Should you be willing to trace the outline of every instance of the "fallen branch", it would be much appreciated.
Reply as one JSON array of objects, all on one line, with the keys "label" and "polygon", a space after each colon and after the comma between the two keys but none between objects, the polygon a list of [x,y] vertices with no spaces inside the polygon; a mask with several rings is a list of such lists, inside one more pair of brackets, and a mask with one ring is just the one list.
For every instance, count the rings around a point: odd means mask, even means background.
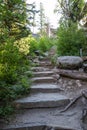
[{"label": "fallen branch", "polygon": [[75,79],[86,81],[87,81],[87,74],[86,74],[82,72],[74,72],[66,70],[58,70],[57,73],[61,76],[70,78]]}]

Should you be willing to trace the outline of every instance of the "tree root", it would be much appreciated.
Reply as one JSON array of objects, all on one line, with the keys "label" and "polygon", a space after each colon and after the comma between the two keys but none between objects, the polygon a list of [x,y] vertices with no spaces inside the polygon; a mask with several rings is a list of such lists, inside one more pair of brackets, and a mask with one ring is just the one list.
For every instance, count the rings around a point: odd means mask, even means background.
[{"label": "tree root", "polygon": [[[61,113],[67,111],[70,107],[76,103],[79,99],[83,97],[87,100],[87,90],[83,90],[80,95],[79,95],[72,100],[70,102],[64,109],[59,112]],[[84,115],[85,113],[85,111],[83,111],[84,114],[82,115],[86,116]]]},{"label": "tree root", "polygon": [[64,109],[60,111],[61,113],[66,111],[74,104],[75,104],[76,101],[82,97],[82,95],[80,95],[76,97],[72,100],[70,102]]}]

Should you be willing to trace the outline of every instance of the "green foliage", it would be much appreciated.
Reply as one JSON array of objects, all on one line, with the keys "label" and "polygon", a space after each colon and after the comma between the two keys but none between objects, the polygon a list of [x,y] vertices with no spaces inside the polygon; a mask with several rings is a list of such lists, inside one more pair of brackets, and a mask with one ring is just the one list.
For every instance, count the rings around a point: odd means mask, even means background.
[{"label": "green foliage", "polygon": [[[15,99],[29,92],[30,85],[29,78],[24,74],[27,69],[28,71],[29,67],[29,60],[27,59],[27,55],[29,52],[29,39],[27,38],[23,38],[19,40],[18,41],[18,42],[13,39],[7,39],[5,43],[0,45],[0,100],[2,104],[1,105],[0,112],[0,116],[4,116],[6,113],[10,113],[10,109],[12,112],[11,106],[11,102]],[[21,49],[23,46],[23,52]],[[20,48],[19,46],[20,44]],[[4,110],[3,108],[4,106]]]},{"label": "green foliage", "polygon": [[19,37],[24,37],[28,35],[29,33],[29,32],[26,27],[27,19],[26,8],[26,4],[24,0],[8,0],[6,1],[0,0],[0,39],[3,43],[5,40],[5,38],[14,37],[17,39],[21,38]]},{"label": "green foliage", "polygon": [[84,48],[86,40],[86,38],[84,34],[84,31],[80,29],[78,29],[77,25],[72,23],[73,24],[69,27],[66,27],[65,24],[60,25],[60,27],[58,31],[58,46],[57,44],[58,48],[58,54],[61,55],[79,55],[80,48]]},{"label": "green foliage", "polygon": [[45,38],[43,37],[41,37],[39,43],[39,48],[42,52],[46,52],[47,50],[47,43]]},{"label": "green foliage", "polygon": [[55,40],[52,38],[46,37],[48,36],[43,36],[39,38],[36,39],[31,36],[29,37],[30,39],[30,55],[35,55],[35,51],[39,51],[40,53],[41,54],[42,54],[47,51],[54,45],[56,44]]},{"label": "green foliage", "polygon": [[45,52],[49,50],[55,43],[54,43],[53,39],[50,38],[46,36],[42,36],[39,40],[39,46],[38,44],[39,49],[41,52]]},{"label": "green foliage", "polygon": [[9,115],[13,114],[14,110],[14,108],[9,104],[6,105],[8,106],[1,106],[0,109],[0,117],[2,118],[3,116],[4,119],[8,117]]},{"label": "green foliage", "polygon": [[0,61],[0,79],[5,80],[7,82],[14,82],[17,75],[16,71],[17,67],[17,65],[21,57],[21,55],[19,53],[17,48],[13,46],[13,41],[11,40],[6,40],[8,41],[4,44],[0,46],[0,51],[1,49],[0,54],[0,58],[1,56]]},{"label": "green foliage", "polygon": [[30,39],[30,55],[34,55],[35,51],[38,50],[38,40],[31,36],[29,37]]},{"label": "green foliage", "polygon": [[55,10],[55,12],[59,12],[57,13],[61,12],[62,14],[62,20],[65,19],[67,21],[71,21],[76,23],[77,22],[81,20],[87,13],[86,4],[85,5],[85,0],[57,0],[57,6]]},{"label": "green foliage", "polygon": [[12,101],[16,99],[21,97],[22,96],[27,94],[28,92],[29,94],[30,88],[29,90],[30,86],[30,85],[28,81],[29,81],[29,78],[27,77],[20,77],[22,78],[17,77],[19,78],[19,82],[16,83],[18,84],[13,85],[5,83],[4,81],[0,81],[0,102],[1,100],[0,105],[1,105],[0,108],[0,116],[1,118],[6,117],[13,113],[14,109],[13,104],[12,106]]},{"label": "green foliage", "polygon": [[26,5],[25,0],[5,0],[7,1],[0,0],[0,118],[2,115],[2,117],[6,115],[6,114],[10,114],[10,113],[13,109],[11,102],[15,99],[28,92],[30,84],[29,79],[29,77],[28,77],[24,74],[26,70],[28,70],[30,65],[27,55],[28,55],[30,46],[29,37],[27,37],[30,32],[31,31],[26,29],[27,21],[28,17],[27,16],[26,9]]},{"label": "green foliage", "polygon": [[18,48],[19,52],[23,54],[21,55],[27,55],[29,53],[30,43],[30,37],[28,36],[29,37],[25,37],[18,40],[14,42],[14,46]]}]

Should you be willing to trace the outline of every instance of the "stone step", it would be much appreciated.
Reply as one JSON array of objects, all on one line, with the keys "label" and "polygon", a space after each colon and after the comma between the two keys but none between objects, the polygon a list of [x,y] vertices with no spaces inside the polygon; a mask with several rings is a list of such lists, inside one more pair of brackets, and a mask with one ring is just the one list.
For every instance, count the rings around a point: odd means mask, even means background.
[{"label": "stone step", "polygon": [[80,120],[82,109],[73,109],[70,111],[71,110],[64,112],[66,113],[60,113],[60,110],[62,109],[56,108],[43,108],[45,109],[40,108],[38,109],[28,109],[17,111],[17,112],[12,118],[9,123],[5,124],[6,123],[1,123],[0,126],[0,130],[83,130],[82,127],[81,120]]},{"label": "stone step", "polygon": [[40,72],[33,72],[33,74],[36,78],[37,75],[37,77],[48,76],[53,75],[55,73],[52,71],[44,71]]},{"label": "stone step", "polygon": [[38,64],[38,67],[44,67],[49,69],[53,69],[55,67],[52,65],[48,65]]},{"label": "stone step", "polygon": [[44,62],[39,62],[38,65],[41,66],[52,66],[51,62],[46,62],[42,61]]},{"label": "stone step", "polygon": [[54,68],[53,67],[52,63],[47,61],[40,61],[42,62],[38,62],[37,66],[40,67],[46,67],[50,69]]},{"label": "stone step", "polygon": [[41,67],[35,66],[37,67],[33,67],[30,69],[34,72],[38,72],[45,71],[49,71],[50,69],[45,67]]},{"label": "stone step", "polygon": [[57,81],[52,77],[36,77],[31,79],[33,84],[42,83],[55,83]]},{"label": "stone step", "polygon": [[68,126],[68,123],[66,128],[66,125],[65,127],[61,125],[62,126],[53,126],[49,125],[51,124],[47,125],[42,124],[38,123],[31,124],[33,123],[29,124],[25,124],[21,125],[23,124],[19,125],[17,125],[13,126],[15,125],[11,126],[9,127],[11,128],[5,127],[1,129],[0,130],[83,130],[81,129],[76,129]]},{"label": "stone step", "polygon": [[38,92],[45,93],[50,93],[55,92],[53,93],[57,92],[60,92],[64,90],[60,88],[62,87],[55,84],[38,84],[36,85],[32,85],[31,88],[31,93],[40,93]]},{"label": "stone step", "polygon": [[49,64],[50,66],[51,62],[49,61],[38,61],[39,64],[44,65],[48,65]]},{"label": "stone step", "polygon": [[36,94],[32,94],[25,98],[20,99],[15,101],[14,104],[16,108],[24,108],[22,109],[27,108],[43,108],[58,107],[62,107],[66,105],[70,102],[70,99],[63,95],[56,93],[40,93]]},{"label": "stone step", "polygon": [[40,61],[43,62],[41,61],[45,62],[49,62],[50,61],[50,57],[45,57],[38,60]]}]

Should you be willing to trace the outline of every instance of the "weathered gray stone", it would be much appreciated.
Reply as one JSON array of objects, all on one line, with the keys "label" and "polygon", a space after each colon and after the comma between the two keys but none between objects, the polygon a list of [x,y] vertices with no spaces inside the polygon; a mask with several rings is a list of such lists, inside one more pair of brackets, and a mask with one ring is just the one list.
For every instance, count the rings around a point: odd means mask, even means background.
[{"label": "weathered gray stone", "polygon": [[76,84],[78,87],[82,87],[80,80],[76,80]]},{"label": "weathered gray stone", "polygon": [[60,88],[62,87],[54,84],[38,84],[36,85],[37,84],[31,86],[31,93],[40,93],[38,92],[46,93],[59,92],[64,90]]},{"label": "weathered gray stone", "polygon": [[[42,109],[42,108],[40,109],[27,109],[27,111],[25,110],[19,111],[15,116],[14,121],[12,118],[11,123],[10,121],[8,125],[2,124],[4,125],[3,129],[2,128],[0,125],[0,130],[50,130],[54,129],[55,130],[82,130],[80,125],[81,125],[79,121],[81,119],[79,119],[81,114],[81,110],[79,109],[75,110],[74,108],[72,111],[69,111],[65,113],[59,113],[60,109],[56,108],[46,108]],[[50,129],[48,129],[49,127]]]},{"label": "weathered gray stone", "polygon": [[81,67],[82,67],[83,60],[81,60],[83,59],[77,56],[60,56],[62,57],[58,57],[57,62],[57,67],[64,69],[77,69]]},{"label": "weathered gray stone", "polygon": [[18,126],[13,126],[9,128],[5,128],[1,129],[0,130],[45,130],[45,125],[41,124],[37,125],[39,124],[35,125],[34,124],[31,126],[23,124],[25,125],[21,126],[20,125]]},{"label": "weathered gray stone", "polygon": [[55,79],[52,77],[34,77],[36,78],[32,78],[32,82],[35,84],[40,83],[55,83]]},{"label": "weathered gray stone", "polygon": [[65,96],[62,95],[57,93],[39,93],[37,94],[33,94],[25,98],[20,99],[15,101],[14,103],[17,107],[18,108],[40,108],[55,107],[61,107],[67,105],[69,103],[70,99]]},{"label": "weathered gray stone", "polygon": [[54,66],[50,63],[52,62],[47,62],[49,61],[45,62],[40,62],[38,65],[38,66],[43,67],[52,68]]},{"label": "weathered gray stone", "polygon": [[40,72],[33,72],[33,74],[36,78],[36,76],[39,77],[50,76],[54,74],[54,72],[52,71],[44,71]]},{"label": "weathered gray stone", "polygon": [[51,62],[47,61],[48,62],[42,61],[38,63],[40,64],[38,65],[43,66],[47,66],[51,64]]},{"label": "weathered gray stone", "polygon": [[48,71],[49,69],[50,68],[40,67],[32,67],[31,70],[35,72],[42,71]]},{"label": "weathered gray stone", "polygon": [[[1,130],[76,130],[78,129],[73,129],[73,128],[58,126],[60,127],[53,127],[49,125],[39,125],[35,126],[33,123],[33,126],[27,126],[29,125],[23,126],[19,126],[17,127],[15,126],[11,128],[6,128],[0,129]],[[80,128],[80,130],[81,130],[81,129]]]}]

